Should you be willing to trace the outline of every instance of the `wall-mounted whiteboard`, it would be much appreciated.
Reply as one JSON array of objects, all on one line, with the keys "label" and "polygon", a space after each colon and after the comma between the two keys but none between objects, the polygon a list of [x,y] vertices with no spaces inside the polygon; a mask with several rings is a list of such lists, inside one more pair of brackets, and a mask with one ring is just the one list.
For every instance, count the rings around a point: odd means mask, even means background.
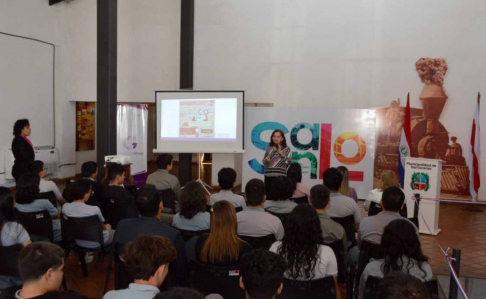
[{"label": "wall-mounted whiteboard", "polygon": [[17,119],[26,118],[30,121],[32,132],[30,138],[35,147],[42,146],[55,146],[54,117],[54,45],[23,38],[0,34],[0,150],[9,149],[13,138],[13,125]]}]

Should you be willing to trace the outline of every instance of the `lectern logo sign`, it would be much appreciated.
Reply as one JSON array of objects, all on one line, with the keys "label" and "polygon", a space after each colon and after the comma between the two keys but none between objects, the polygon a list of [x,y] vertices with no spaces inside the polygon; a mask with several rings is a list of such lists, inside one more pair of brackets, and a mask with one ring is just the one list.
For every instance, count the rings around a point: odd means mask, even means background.
[{"label": "lectern logo sign", "polygon": [[414,172],[412,175],[410,186],[412,190],[417,190],[422,191],[420,190],[428,191],[430,186],[429,181],[429,175],[426,173]]}]

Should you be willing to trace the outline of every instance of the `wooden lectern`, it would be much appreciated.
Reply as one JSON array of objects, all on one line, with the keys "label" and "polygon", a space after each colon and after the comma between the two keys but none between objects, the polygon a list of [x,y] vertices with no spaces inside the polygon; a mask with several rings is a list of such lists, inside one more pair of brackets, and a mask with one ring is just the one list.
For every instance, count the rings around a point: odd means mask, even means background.
[{"label": "wooden lectern", "polygon": [[[442,167],[442,160],[406,157],[404,158],[405,174],[404,184],[403,188],[405,193],[408,217],[414,214],[414,210],[416,206],[415,198],[418,193],[421,198],[440,199]],[[437,235],[440,231],[438,227],[439,223],[439,216],[440,202],[431,200],[424,199],[419,201],[419,210],[418,214],[419,226],[419,232],[425,234]]]}]

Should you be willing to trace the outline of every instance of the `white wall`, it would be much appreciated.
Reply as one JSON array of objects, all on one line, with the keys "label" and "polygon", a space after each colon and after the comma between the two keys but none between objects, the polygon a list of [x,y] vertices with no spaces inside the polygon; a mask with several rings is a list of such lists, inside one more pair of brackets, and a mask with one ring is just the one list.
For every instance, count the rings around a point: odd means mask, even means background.
[{"label": "white wall", "polygon": [[[479,0],[458,1],[454,0],[369,0],[365,1],[345,0],[312,0],[292,1],[270,0],[266,1],[254,0],[225,1],[217,0],[198,0],[195,4],[195,42],[194,89],[244,89],[246,102],[273,103],[277,106],[301,107],[368,108],[389,105],[390,101],[399,97],[405,99],[408,91],[411,95],[411,107],[421,107],[419,98],[423,85],[415,69],[415,63],[420,57],[445,58],[449,67],[444,84],[444,88],[449,97],[440,119],[450,133],[455,135],[459,132],[470,132],[471,123],[477,92],[481,91],[486,95],[486,34],[486,19],[482,16],[486,8],[486,2]],[[460,141],[466,154],[470,150],[468,133]],[[481,176],[486,179],[486,167],[482,168]],[[486,149],[486,138],[482,138],[482,147]],[[486,194],[486,184],[483,184],[482,195]],[[482,117],[482,127],[486,126],[486,118]],[[486,161],[486,155],[482,156],[481,165]]]},{"label": "white wall", "polygon": [[124,0],[118,0],[118,89],[117,94],[118,102],[134,102],[151,103],[155,102],[155,90],[179,90],[180,38],[180,0],[146,0],[142,1]]},{"label": "white wall", "polygon": [[[96,159],[96,151],[75,153],[75,104],[71,101],[96,101],[97,94],[96,77],[97,65],[96,48],[97,44],[96,29],[96,0],[77,0],[67,3],[60,3],[50,7],[47,0],[17,0],[13,1],[0,1],[0,31],[44,40],[56,44],[56,100],[55,104],[56,118],[56,139],[60,154],[61,164],[74,164],[61,167],[60,177],[71,176],[80,171],[81,164],[86,161]],[[180,13],[180,0],[146,0],[142,1],[118,0],[118,102],[154,102],[154,90],[179,89]],[[4,176],[0,175],[0,184],[4,182]]]}]

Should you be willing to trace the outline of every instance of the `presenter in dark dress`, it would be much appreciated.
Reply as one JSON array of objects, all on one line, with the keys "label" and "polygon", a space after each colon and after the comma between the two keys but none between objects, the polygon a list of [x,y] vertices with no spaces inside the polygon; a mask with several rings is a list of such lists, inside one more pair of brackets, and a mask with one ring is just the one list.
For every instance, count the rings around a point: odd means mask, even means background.
[{"label": "presenter in dark dress", "polygon": [[264,179],[265,183],[265,192],[267,196],[272,182],[275,177],[282,176],[286,176],[288,168],[292,161],[291,158],[291,149],[287,145],[285,136],[282,130],[276,130],[272,132],[270,143],[265,152],[263,159],[263,164],[265,167]]},{"label": "presenter in dark dress", "polygon": [[30,124],[28,119],[20,119],[15,122],[13,132],[14,138],[12,142],[12,151],[15,159],[13,168],[12,169],[12,175],[16,182],[23,174],[31,171],[31,165],[35,159],[35,155],[33,146],[32,142],[28,138],[31,133],[31,129]]}]

